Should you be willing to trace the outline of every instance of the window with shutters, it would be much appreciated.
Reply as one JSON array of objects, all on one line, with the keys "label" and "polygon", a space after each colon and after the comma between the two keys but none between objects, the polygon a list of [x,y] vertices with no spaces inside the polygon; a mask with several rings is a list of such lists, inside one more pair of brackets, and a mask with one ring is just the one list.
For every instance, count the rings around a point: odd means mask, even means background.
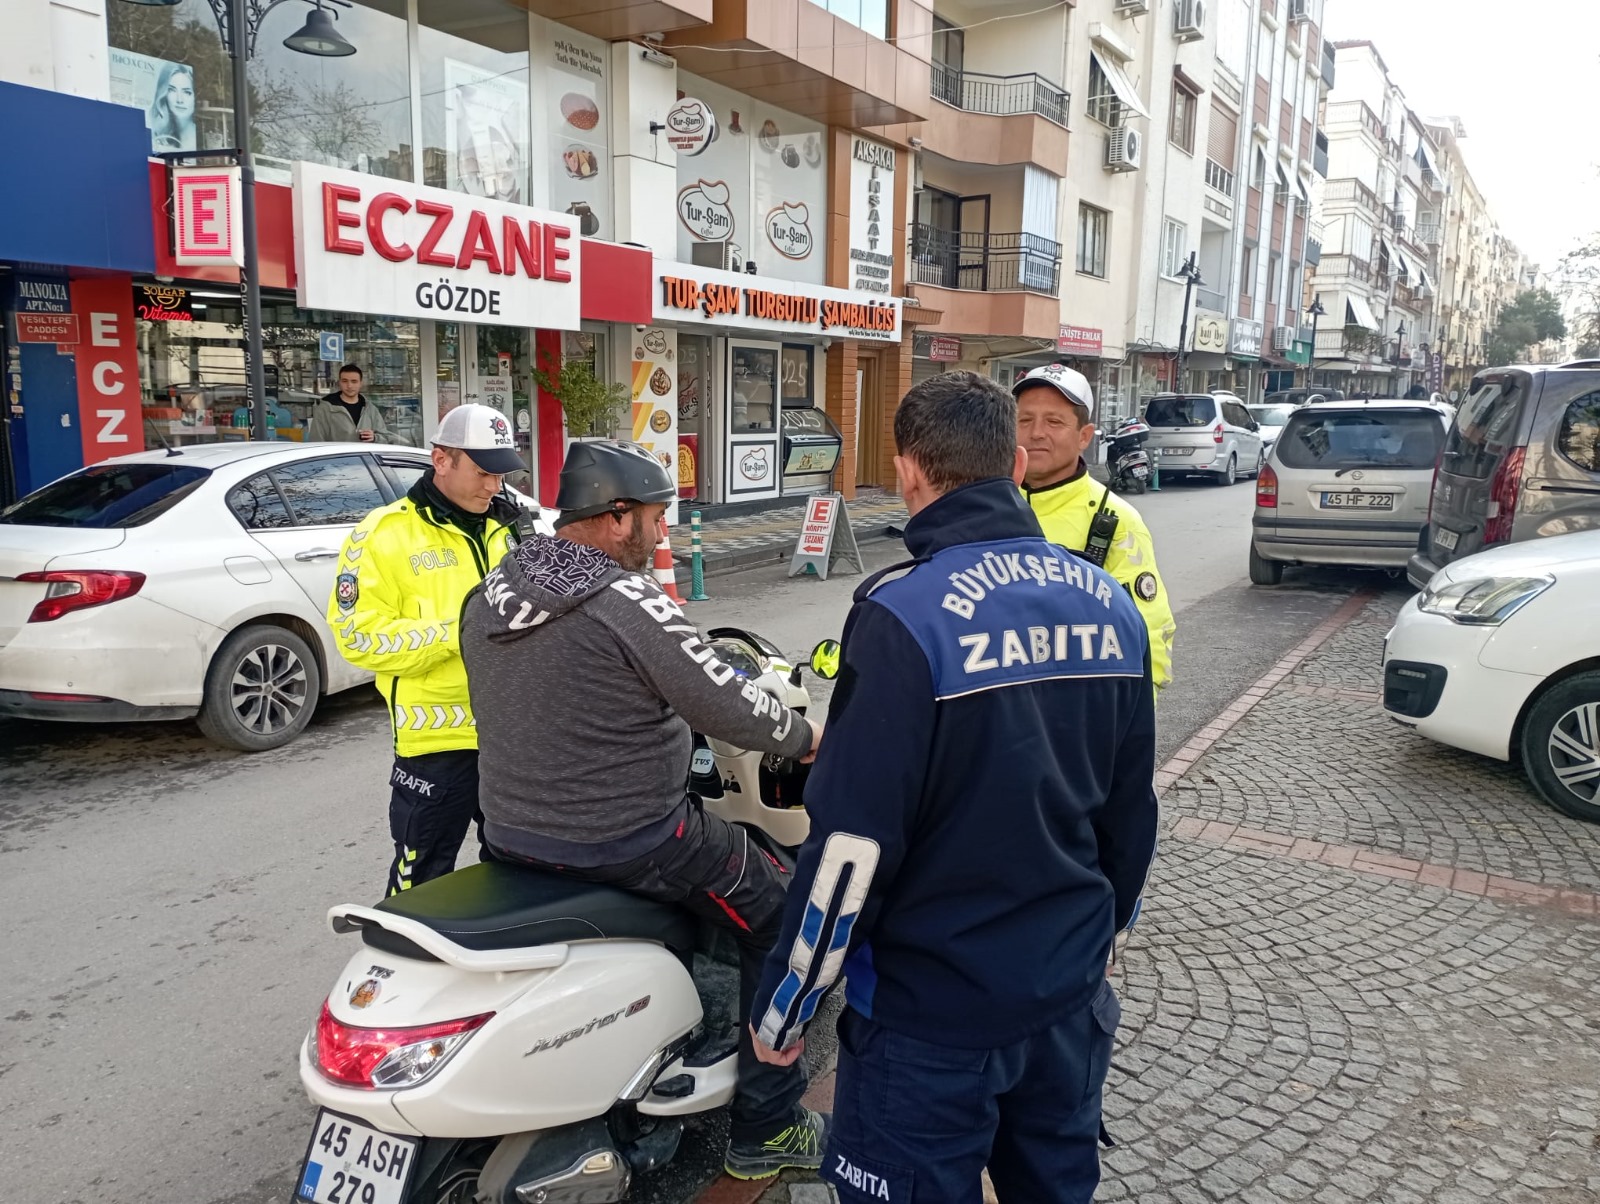
[{"label": "window with shutters", "polygon": [[1175,83],[1173,89],[1169,141],[1183,151],[1192,154],[1195,148],[1197,97],[1180,83]]},{"label": "window with shutters", "polygon": [[1208,130],[1205,179],[1209,186],[1231,198],[1234,194],[1238,135],[1238,118],[1232,111],[1214,101],[1211,108]]}]

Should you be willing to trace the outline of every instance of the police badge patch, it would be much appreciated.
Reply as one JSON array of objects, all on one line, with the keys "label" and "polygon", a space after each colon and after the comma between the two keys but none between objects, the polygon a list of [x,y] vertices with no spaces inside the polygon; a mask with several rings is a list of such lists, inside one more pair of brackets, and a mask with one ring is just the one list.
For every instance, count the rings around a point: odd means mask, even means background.
[{"label": "police badge patch", "polygon": [[354,609],[359,595],[359,589],[357,575],[353,572],[346,571],[339,574],[336,580],[336,595],[340,611],[348,612]]},{"label": "police badge patch", "polygon": [[1146,572],[1138,575],[1133,584],[1134,592],[1139,599],[1148,602],[1155,600],[1159,590],[1158,582],[1154,574]]}]

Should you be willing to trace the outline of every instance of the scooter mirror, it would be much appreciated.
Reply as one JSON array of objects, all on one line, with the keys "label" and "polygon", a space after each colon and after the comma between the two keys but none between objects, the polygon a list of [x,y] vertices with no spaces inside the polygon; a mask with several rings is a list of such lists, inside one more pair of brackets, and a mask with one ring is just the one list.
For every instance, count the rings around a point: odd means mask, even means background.
[{"label": "scooter mirror", "polygon": [[835,679],[839,673],[842,650],[838,640],[824,640],[815,647],[810,658],[810,666],[816,675],[827,680]]}]

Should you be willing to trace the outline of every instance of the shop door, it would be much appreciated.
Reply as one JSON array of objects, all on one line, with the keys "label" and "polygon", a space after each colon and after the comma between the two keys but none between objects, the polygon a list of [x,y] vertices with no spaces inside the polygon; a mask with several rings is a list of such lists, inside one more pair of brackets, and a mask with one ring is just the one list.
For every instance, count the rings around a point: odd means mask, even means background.
[{"label": "shop door", "polygon": [[678,395],[680,495],[704,503],[714,500],[717,458],[714,452],[712,422],[716,390],[712,339],[680,333],[678,345]]},{"label": "shop door", "polygon": [[856,482],[858,486],[875,487],[882,484],[881,463],[883,420],[880,381],[880,359],[875,355],[858,357],[856,431],[857,455]]},{"label": "shop door", "polygon": [[779,496],[781,484],[778,425],[781,344],[728,339],[723,412],[727,431],[724,481],[727,502],[760,500]]}]

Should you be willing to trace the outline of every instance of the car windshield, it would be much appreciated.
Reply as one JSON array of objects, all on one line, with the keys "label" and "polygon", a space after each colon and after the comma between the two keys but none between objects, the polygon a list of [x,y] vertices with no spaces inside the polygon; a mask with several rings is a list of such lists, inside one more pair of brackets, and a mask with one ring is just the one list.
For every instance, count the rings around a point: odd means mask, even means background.
[{"label": "car windshield", "polygon": [[1507,452],[1515,436],[1526,391],[1521,378],[1514,376],[1482,382],[1462,404],[1445,444],[1441,468],[1450,474],[1477,479],[1489,478]]},{"label": "car windshield", "polygon": [[1145,415],[1145,420],[1151,427],[1204,427],[1216,419],[1216,404],[1211,397],[1186,397],[1171,396],[1152,398]]},{"label": "car windshield", "polygon": [[1248,407],[1249,411],[1254,419],[1261,425],[1279,427],[1284,426],[1295,411],[1296,406],[1285,404],[1262,404]]},{"label": "car windshield", "polygon": [[1444,427],[1438,414],[1426,410],[1360,411],[1331,412],[1301,410],[1291,419],[1276,445],[1276,454],[1286,468],[1334,470],[1361,468],[1432,469],[1443,443]]},{"label": "car windshield", "polygon": [[19,525],[116,529],[135,527],[148,523],[193,491],[210,475],[208,470],[186,465],[163,462],[92,466],[42,487],[0,512],[0,523]]}]

